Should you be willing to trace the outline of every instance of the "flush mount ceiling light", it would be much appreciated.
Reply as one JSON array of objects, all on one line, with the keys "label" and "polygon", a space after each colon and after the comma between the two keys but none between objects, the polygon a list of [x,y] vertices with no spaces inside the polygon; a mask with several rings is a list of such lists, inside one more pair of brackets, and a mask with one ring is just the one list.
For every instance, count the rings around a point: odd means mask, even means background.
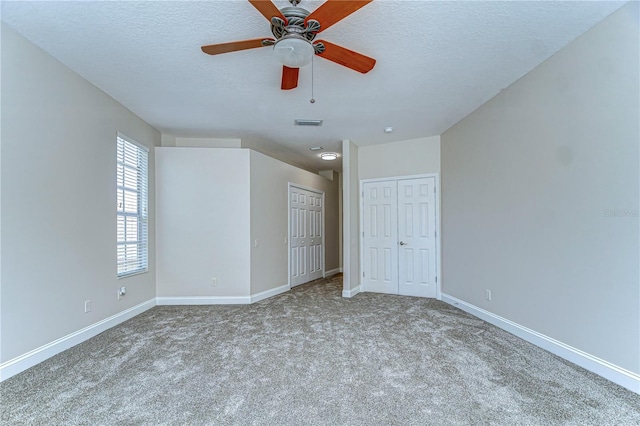
[{"label": "flush mount ceiling light", "polygon": [[327,153],[323,153],[320,155],[321,159],[326,160],[328,161],[337,159],[338,155],[337,153],[329,152],[325,152]]},{"label": "flush mount ceiling light", "polygon": [[384,130],[385,133],[391,133],[393,131],[393,127],[386,127]]},{"label": "flush mount ceiling light", "polygon": [[289,68],[299,68],[310,63],[315,52],[311,43],[306,39],[296,34],[292,34],[283,37],[275,43],[273,49],[275,57],[280,63]]}]

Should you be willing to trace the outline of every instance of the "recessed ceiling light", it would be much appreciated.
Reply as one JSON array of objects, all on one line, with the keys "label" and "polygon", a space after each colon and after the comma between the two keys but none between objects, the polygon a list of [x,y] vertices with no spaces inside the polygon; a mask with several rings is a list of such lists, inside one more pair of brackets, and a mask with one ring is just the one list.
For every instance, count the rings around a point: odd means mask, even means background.
[{"label": "recessed ceiling light", "polygon": [[337,153],[329,152],[325,152],[327,153],[323,153],[320,155],[321,159],[326,160],[328,161],[337,159],[338,155]]},{"label": "recessed ceiling light", "polygon": [[384,130],[385,133],[391,133],[393,131],[393,127],[386,127]]},{"label": "recessed ceiling light", "polygon": [[323,149],[323,147],[319,146],[314,147],[308,148],[312,151],[318,151]]}]

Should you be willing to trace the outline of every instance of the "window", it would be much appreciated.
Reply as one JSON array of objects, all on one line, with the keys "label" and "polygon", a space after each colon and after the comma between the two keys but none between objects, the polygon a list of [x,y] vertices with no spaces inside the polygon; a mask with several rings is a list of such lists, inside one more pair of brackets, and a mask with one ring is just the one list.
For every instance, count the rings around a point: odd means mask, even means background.
[{"label": "window", "polygon": [[148,247],[147,243],[148,227],[148,149],[118,134],[117,139],[117,274],[118,278],[148,271]]}]

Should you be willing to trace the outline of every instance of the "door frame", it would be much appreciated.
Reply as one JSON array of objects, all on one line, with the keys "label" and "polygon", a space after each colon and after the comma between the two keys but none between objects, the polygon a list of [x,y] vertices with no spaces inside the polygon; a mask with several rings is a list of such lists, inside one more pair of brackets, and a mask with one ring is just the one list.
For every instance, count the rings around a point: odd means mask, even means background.
[{"label": "door frame", "polygon": [[436,299],[441,300],[442,273],[441,250],[441,241],[440,208],[441,202],[440,177],[440,173],[429,173],[427,174],[422,174],[363,179],[359,180],[359,226],[360,230],[359,241],[359,266],[361,273],[358,278],[359,282],[360,291],[365,292],[367,291],[362,274],[364,274],[364,259],[363,255],[364,245],[364,183],[392,181],[421,178],[435,178],[435,186],[436,190],[435,199],[436,207],[435,205],[436,239]]},{"label": "door frame", "polygon": [[325,192],[316,188],[308,187],[294,183],[288,181],[287,188],[287,239],[286,243],[287,249],[287,283],[290,290],[291,288],[291,212],[291,189],[294,188],[312,192],[321,195],[322,203],[321,209],[322,213],[322,224],[321,235],[323,247],[321,255],[321,260],[322,278],[325,278],[325,253],[326,249],[325,234]]}]

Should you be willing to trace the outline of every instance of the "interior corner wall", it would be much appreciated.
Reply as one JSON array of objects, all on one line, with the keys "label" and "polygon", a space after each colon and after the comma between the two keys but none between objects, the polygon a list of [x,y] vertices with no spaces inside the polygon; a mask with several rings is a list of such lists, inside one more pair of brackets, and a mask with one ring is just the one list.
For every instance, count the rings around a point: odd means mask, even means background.
[{"label": "interior corner wall", "polygon": [[338,217],[339,239],[338,243],[339,247],[338,253],[339,255],[339,270],[342,271],[344,270],[344,258],[343,253],[344,235],[343,218],[344,220],[343,205],[343,173],[338,173]]},{"label": "interior corner wall", "polygon": [[175,147],[176,145],[176,137],[173,135],[162,133],[161,136],[161,146],[164,147]]},{"label": "interior corner wall", "polygon": [[[104,93],[2,23],[1,28],[1,98],[2,120],[1,188],[2,254],[1,286],[2,364],[135,306],[155,298],[155,271],[154,146],[160,145],[160,133]],[[118,280],[116,272],[116,136],[118,131],[149,147],[149,272]],[[127,286],[127,295],[118,301],[117,288]],[[91,312],[84,313],[85,300],[92,300]]]},{"label": "interior corner wall", "polygon": [[259,153],[250,151],[251,198],[251,294],[254,295],[280,287],[288,284],[288,186],[288,182],[306,187],[323,191],[325,195],[325,271],[337,270],[339,266],[339,242],[338,179],[330,180]]},{"label": "interior corner wall", "polygon": [[178,137],[174,137],[175,147],[183,147],[206,148],[241,148],[241,139],[219,138],[196,138]]},{"label": "interior corner wall", "polygon": [[[639,188],[640,94],[639,78],[638,3],[633,1],[620,9],[447,131],[442,136],[443,292],[634,373],[640,373],[640,357]],[[492,290],[492,301],[485,300],[485,289]]]},{"label": "interior corner wall", "polygon": [[[250,234],[249,151],[244,149],[229,149],[162,147],[156,149],[157,271],[157,296],[165,298],[204,297],[248,297],[250,293]],[[212,286],[212,278],[216,278],[216,285]]]},{"label": "interior corner wall", "polygon": [[358,161],[358,146],[348,140],[342,140],[343,164],[343,268],[344,272],[343,285],[343,295],[350,295],[359,291],[360,281],[359,234],[359,184]]},{"label": "interior corner wall", "polygon": [[368,179],[414,175],[440,172],[440,149],[440,135],[376,145],[358,147],[358,163],[359,179]]}]

